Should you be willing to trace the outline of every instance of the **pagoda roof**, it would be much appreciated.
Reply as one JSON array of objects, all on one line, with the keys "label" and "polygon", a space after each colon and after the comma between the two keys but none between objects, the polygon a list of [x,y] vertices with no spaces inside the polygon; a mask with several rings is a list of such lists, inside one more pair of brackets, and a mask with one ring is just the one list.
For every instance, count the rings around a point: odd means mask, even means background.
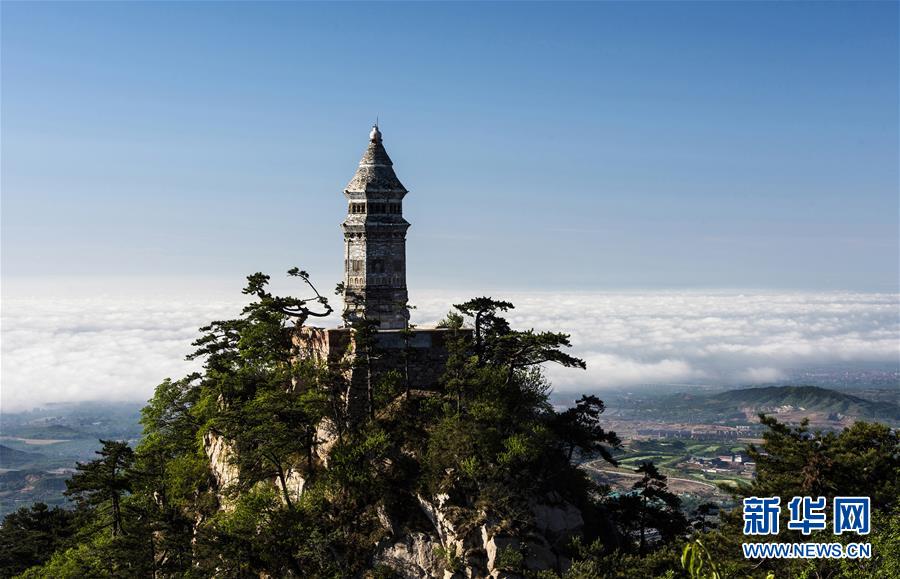
[{"label": "pagoda roof", "polygon": [[393,169],[393,164],[382,142],[380,129],[376,126],[372,129],[368,146],[360,161],[357,171],[344,190],[348,193],[367,193],[371,192],[392,193],[407,193],[406,189],[399,180]]}]

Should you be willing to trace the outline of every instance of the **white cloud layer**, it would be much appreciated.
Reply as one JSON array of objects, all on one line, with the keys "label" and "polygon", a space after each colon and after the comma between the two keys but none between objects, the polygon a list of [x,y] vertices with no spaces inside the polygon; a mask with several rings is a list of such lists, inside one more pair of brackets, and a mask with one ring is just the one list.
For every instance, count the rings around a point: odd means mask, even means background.
[{"label": "white cloud layer", "polygon": [[[900,363],[900,296],[893,294],[839,293],[759,293],[650,292],[646,293],[533,293],[509,296],[516,306],[509,317],[514,326],[567,331],[572,335],[573,352],[587,360],[587,372],[549,367],[554,384],[559,391],[591,390],[632,385],[695,383],[750,384],[785,379],[788,370],[830,363],[850,364],[863,362]],[[424,303],[423,312],[434,311],[447,300],[430,296]]]},{"label": "white cloud layer", "polygon": [[[572,334],[573,352],[588,361],[588,371],[549,368],[555,387],[562,391],[583,391],[647,384],[706,383],[749,384],[783,379],[789,369],[832,363],[882,362],[896,364],[900,361],[900,296],[893,294],[835,293],[746,293],[655,292],[649,293],[495,293],[517,304],[508,316],[514,327],[565,331]],[[22,298],[4,296],[2,315],[2,407],[9,412],[51,402],[97,399],[146,400],[163,377],[179,377],[198,365],[184,361],[199,327],[210,320],[235,316],[242,303],[238,300],[207,301],[199,297],[170,297],[160,295],[143,298],[89,297],[50,298],[46,296]],[[444,292],[427,292],[412,296],[418,307],[412,314],[417,323],[432,323],[444,315],[452,304],[469,296]]]}]

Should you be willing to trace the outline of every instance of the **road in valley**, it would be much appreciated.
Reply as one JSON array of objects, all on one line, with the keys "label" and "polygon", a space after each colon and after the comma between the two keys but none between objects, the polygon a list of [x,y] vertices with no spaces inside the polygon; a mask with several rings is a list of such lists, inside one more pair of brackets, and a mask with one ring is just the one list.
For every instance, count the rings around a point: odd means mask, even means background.
[{"label": "road in valley", "polygon": [[[614,470],[604,469],[594,466],[595,463],[600,462],[600,460],[588,462],[581,465],[584,467],[597,472],[611,474],[628,477],[635,477],[640,478],[644,475],[633,473],[623,472]],[[712,484],[691,479],[672,477],[667,477],[669,481],[675,481],[687,483],[691,483],[708,487],[718,490],[718,487]]]}]

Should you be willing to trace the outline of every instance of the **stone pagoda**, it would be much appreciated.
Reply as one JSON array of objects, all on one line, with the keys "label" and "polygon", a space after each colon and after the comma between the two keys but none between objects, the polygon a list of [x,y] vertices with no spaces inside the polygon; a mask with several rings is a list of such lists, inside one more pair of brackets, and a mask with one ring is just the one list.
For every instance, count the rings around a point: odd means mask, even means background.
[{"label": "stone pagoda", "polygon": [[344,191],[348,204],[347,216],[341,226],[344,234],[344,318],[346,325],[362,320],[378,320],[380,330],[406,329],[409,319],[405,250],[406,232],[410,224],[403,218],[402,203],[407,191],[395,174],[392,162],[383,145],[381,132],[376,124],[371,130],[368,146],[353,177]]},{"label": "stone pagoda", "polygon": [[448,354],[447,341],[453,335],[470,336],[470,330],[451,330],[443,328],[423,327],[410,328],[406,272],[406,232],[410,225],[403,217],[402,204],[407,191],[395,174],[392,162],[383,145],[381,131],[376,124],[370,133],[367,148],[352,179],[344,190],[348,205],[346,218],[341,225],[344,236],[344,322],[339,328],[299,327],[293,339],[299,355],[309,357],[332,367],[346,368],[351,389],[343,395],[352,409],[362,403],[358,395],[360,381],[372,378],[368,370],[362,371],[353,361],[357,349],[354,326],[363,320],[378,321],[375,343],[386,355],[392,350],[400,355],[376,356],[371,371],[376,374],[392,370],[400,371],[408,382],[408,388],[434,391],[445,368]]}]

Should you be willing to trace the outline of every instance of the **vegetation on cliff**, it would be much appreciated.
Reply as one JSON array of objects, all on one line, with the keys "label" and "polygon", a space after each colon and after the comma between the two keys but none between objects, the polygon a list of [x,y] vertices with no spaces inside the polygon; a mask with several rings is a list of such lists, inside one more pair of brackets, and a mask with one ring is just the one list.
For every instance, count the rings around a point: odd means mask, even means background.
[{"label": "vegetation on cliff", "polygon": [[[812,433],[764,418],[769,430],[761,449],[752,449],[760,475],[741,495],[871,494],[876,515],[873,537],[877,559],[860,562],[763,562],[740,559],[738,514],[725,515],[717,529],[705,512],[685,514],[652,462],[641,466],[642,477],[629,493],[614,493],[591,482],[577,462],[598,456],[612,462],[619,438],[602,427],[603,401],[584,395],[572,408],[557,411],[548,401],[550,385],[540,367],[546,361],[583,369],[584,361],[565,353],[570,341],[564,333],[513,330],[502,316],[513,304],[481,297],[456,306],[441,324],[451,335],[448,360],[438,389],[413,389],[402,372],[366,372],[404,350],[380,350],[371,325],[355,324],[357,356],[326,366],[299,355],[293,338],[296,319],[331,310],[324,298],[281,298],[267,293],[267,275],[251,275],[245,293],[256,297],[237,319],[211,322],[195,344],[204,371],[176,380],[164,380],[142,413],[144,436],[134,449],[119,441],[106,441],[96,460],[82,465],[67,484],[74,510],[23,509],[7,518],[0,532],[3,576],[44,577],[380,577],[467,573],[472,576],[597,577],[688,577],[679,560],[683,545],[698,538],[722,577],[809,576],[862,577],[897,568],[900,443],[897,433],[882,425],[860,423],[840,434]],[[366,380],[348,380],[351,367]],[[304,271],[290,272],[309,283]]]}]

